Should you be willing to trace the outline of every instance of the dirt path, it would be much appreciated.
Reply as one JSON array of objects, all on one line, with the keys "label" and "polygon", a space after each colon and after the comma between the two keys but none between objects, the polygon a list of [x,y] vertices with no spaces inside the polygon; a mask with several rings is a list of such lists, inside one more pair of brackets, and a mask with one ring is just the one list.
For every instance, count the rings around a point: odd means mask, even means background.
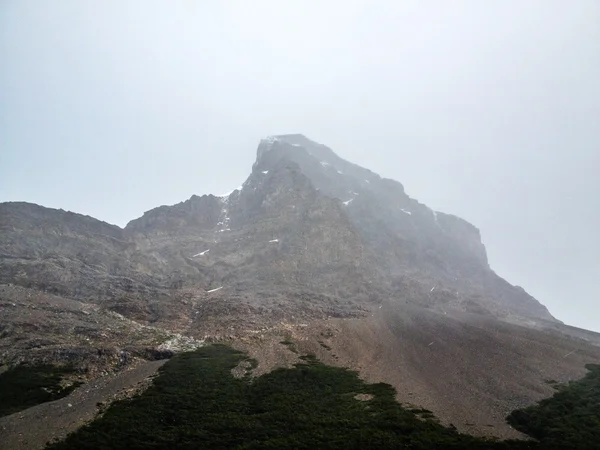
[{"label": "dirt path", "polygon": [[57,439],[61,439],[82,425],[92,420],[99,411],[98,404],[110,402],[116,398],[123,397],[144,385],[146,380],[157,372],[158,368],[164,364],[166,360],[159,361],[141,361],[129,369],[113,376],[109,376],[95,380],[75,390],[67,397],[51,402],[45,403],[11,415],[0,418],[0,450],[30,450],[43,449],[48,442]]}]

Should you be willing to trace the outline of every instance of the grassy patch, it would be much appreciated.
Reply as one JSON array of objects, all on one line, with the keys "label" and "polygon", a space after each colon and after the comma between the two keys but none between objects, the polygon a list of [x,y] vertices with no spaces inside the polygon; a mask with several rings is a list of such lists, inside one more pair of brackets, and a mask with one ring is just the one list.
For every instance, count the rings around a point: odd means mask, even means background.
[{"label": "grassy patch", "polygon": [[558,391],[553,397],[543,400],[537,404],[511,413],[506,420],[517,429],[539,440],[541,447],[545,449],[585,449],[600,448],[600,365],[590,364],[585,367],[590,371],[583,379],[571,382],[567,384],[555,386]]},{"label": "grassy patch", "polygon": [[289,350],[293,352],[294,353],[298,353],[298,351],[296,347],[296,344],[291,340],[286,338],[286,339],[280,342],[280,344],[287,346]]},{"label": "grassy patch", "polygon": [[318,342],[321,346],[321,347],[325,348],[325,349],[330,351],[331,349],[331,347],[322,341],[318,341]]},{"label": "grassy patch", "polygon": [[[179,354],[165,364],[151,387],[139,396],[114,403],[102,417],[72,434],[63,442],[49,445],[52,450],[79,449],[197,449],[266,449],[408,448],[415,449],[510,449],[533,448],[531,443],[506,443],[480,439],[458,433],[454,428],[446,428],[431,420],[422,420],[395,401],[395,390],[385,383],[367,384],[360,380],[356,372],[324,365],[310,355],[292,369],[279,369],[250,381],[232,377],[231,370],[247,357],[242,353],[222,345],[211,345],[189,353]],[[360,401],[355,398],[359,393],[373,396],[369,401]]]},{"label": "grassy patch", "polygon": [[9,415],[36,405],[61,398],[67,395],[82,383],[78,382],[66,384],[64,380],[66,376],[74,375],[74,369],[70,367],[60,367],[49,365],[27,366],[22,365],[10,369],[0,374],[0,416]]}]

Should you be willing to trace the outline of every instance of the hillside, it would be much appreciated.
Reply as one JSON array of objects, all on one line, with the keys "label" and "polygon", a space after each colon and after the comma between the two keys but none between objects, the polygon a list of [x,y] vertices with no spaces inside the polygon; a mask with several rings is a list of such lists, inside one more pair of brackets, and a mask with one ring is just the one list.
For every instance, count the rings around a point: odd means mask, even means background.
[{"label": "hillside", "polygon": [[[332,150],[301,135],[283,135],[261,140],[251,174],[240,188],[225,196],[195,195],[177,205],[155,207],[122,229],[83,215],[21,202],[0,203],[0,366],[8,367],[20,363],[67,363],[81,371],[83,381],[121,374],[142,361],[159,359],[218,340],[246,351],[258,361],[257,374],[298,362],[298,354],[280,342],[290,339],[304,353],[314,353],[325,363],[355,369],[370,382],[388,382],[397,389],[399,399],[433,411],[445,424],[453,423],[460,431],[503,437],[520,437],[504,420],[507,414],[553,393],[546,380],[566,381],[584,376],[586,364],[600,361],[600,335],[564,325],[523,289],[512,285],[491,270],[478,228],[457,216],[432,210],[406,194],[401,183],[384,178],[340,158]],[[0,427],[12,418],[0,418]]]}]

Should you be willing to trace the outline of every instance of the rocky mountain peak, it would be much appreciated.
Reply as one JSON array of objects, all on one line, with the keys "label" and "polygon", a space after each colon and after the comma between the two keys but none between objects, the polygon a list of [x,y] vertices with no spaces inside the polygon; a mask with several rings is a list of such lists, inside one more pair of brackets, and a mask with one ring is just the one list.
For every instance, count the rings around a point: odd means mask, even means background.
[{"label": "rocky mountain peak", "polygon": [[[505,320],[536,323],[555,320],[539,302],[497,276],[490,268],[478,228],[455,216],[436,212],[407,195],[401,183],[387,179],[339,157],[333,150],[298,133],[267,137],[258,144],[256,161],[245,184],[225,196],[195,195],[177,205],[157,207],[127,224],[124,230],[82,216],[47,212],[46,208],[3,203],[0,225],[4,231],[0,245],[4,257],[0,262],[4,281],[51,286],[54,292],[113,302],[118,312],[149,320],[179,320],[189,312],[166,313],[164,301],[184,289],[202,296],[219,288],[219,295],[237,299],[235,309],[264,320],[276,314],[314,316],[353,314],[389,297],[439,311],[456,310],[488,314]],[[32,225],[41,215],[56,222],[54,229],[69,237],[69,247],[64,239]],[[306,298],[301,304],[289,299]],[[78,284],[78,294],[71,289]]]},{"label": "rocky mountain peak", "polygon": [[402,184],[394,180],[387,179],[343,159],[327,146],[315,142],[300,134],[273,136],[262,140],[259,146],[253,172],[268,173],[283,164],[294,163],[320,193],[337,200],[369,251],[378,268],[393,285],[398,286],[396,279],[420,280],[424,284],[443,285],[454,296],[436,304],[474,310],[473,304],[477,304],[480,309],[505,318],[512,318],[522,315],[553,320],[544,307],[519,290],[496,280],[497,275],[491,271],[479,230],[467,221],[456,216],[435,211],[407,195]]}]

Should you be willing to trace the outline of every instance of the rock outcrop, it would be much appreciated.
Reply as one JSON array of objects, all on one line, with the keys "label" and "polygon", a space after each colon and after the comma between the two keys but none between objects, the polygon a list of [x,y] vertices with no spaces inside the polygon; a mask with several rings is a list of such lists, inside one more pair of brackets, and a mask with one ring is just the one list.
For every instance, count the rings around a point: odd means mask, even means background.
[{"label": "rock outcrop", "polygon": [[141,323],[200,333],[215,333],[219,327],[238,330],[281,320],[300,321],[315,318],[358,316],[387,298],[444,312],[451,309],[490,315],[503,320],[538,326],[556,321],[542,305],[521,289],[512,286],[491,271],[478,229],[458,217],[434,211],[406,195],[403,185],[341,159],[329,148],[299,135],[269,137],[259,143],[256,161],[245,184],[225,197],[195,196],[177,205],[154,208],[122,229],[86,216],[25,203],[0,203],[0,281],[50,293],[81,302],[95,304]]}]

